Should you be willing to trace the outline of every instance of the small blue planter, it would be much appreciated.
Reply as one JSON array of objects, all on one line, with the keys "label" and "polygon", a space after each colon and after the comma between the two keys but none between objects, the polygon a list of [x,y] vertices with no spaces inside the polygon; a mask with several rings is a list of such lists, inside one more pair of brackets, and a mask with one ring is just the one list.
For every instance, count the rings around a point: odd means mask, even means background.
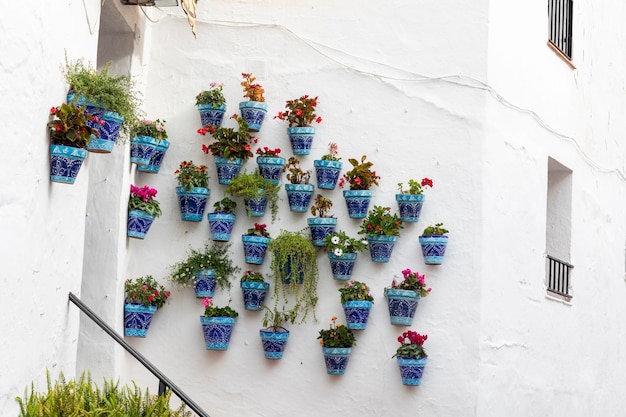
[{"label": "small blue planter", "polygon": [[315,133],[315,127],[288,127],[287,132],[289,136],[292,150],[295,155],[309,155]]},{"label": "small blue planter", "polygon": [[418,386],[421,384],[421,380],[427,361],[426,357],[417,359],[413,358],[405,357],[397,357],[397,362],[399,366],[400,374],[404,385],[414,386]]},{"label": "small blue planter", "polygon": [[317,247],[321,247],[325,246],[324,239],[327,235],[332,234],[335,230],[337,222],[337,218],[331,217],[316,217],[312,218],[308,218],[307,223],[310,230],[312,239],[313,245]]},{"label": "small blue planter", "polygon": [[205,344],[207,350],[227,350],[228,348],[234,324],[236,323],[236,318],[232,317],[212,317],[200,316],[200,319],[202,327]]},{"label": "small blue planter", "polygon": [[262,196],[264,197],[260,197],[252,199],[248,199],[244,198],[244,206],[249,217],[262,217],[265,213],[268,201],[266,197]]},{"label": "small blue planter", "polygon": [[194,289],[196,298],[213,297],[217,282],[215,275],[215,271],[211,269],[204,269],[196,273],[194,277]]},{"label": "small blue planter", "polygon": [[412,325],[413,319],[420,299],[420,295],[417,291],[386,288],[385,291],[385,295],[387,300],[391,324],[408,326]]},{"label": "small blue planter", "polygon": [[85,149],[53,144],[50,147],[50,181],[68,184],[73,184],[85,158],[86,158],[88,153]]},{"label": "small blue planter", "polygon": [[357,253],[344,253],[340,256],[336,256],[333,252],[328,252],[328,257],[330,261],[331,270],[334,280],[345,281],[350,280],[353,270],[357,257]]},{"label": "small blue planter", "polygon": [[197,106],[200,116],[202,126],[205,127],[209,125],[217,128],[221,126],[226,109],[226,104],[215,108],[210,104],[198,104]]},{"label": "small blue planter", "polygon": [[259,170],[260,175],[269,182],[275,185],[279,184],[281,178],[282,170],[286,162],[285,158],[279,157],[257,157],[257,162]]},{"label": "small blue planter", "polygon": [[248,125],[248,130],[251,132],[257,132],[260,130],[266,114],[267,112],[267,105],[265,102],[245,101],[239,103],[239,108],[242,116]]},{"label": "small blue planter", "polygon": [[322,347],[327,373],[331,375],[343,375],[348,364],[349,356],[351,352],[351,348],[330,348]]},{"label": "small blue planter", "polygon": [[163,159],[166,152],[169,147],[170,142],[166,140],[162,140],[158,143],[157,143],[154,151],[147,165],[138,165],[137,168],[138,171],[146,173],[158,173]]},{"label": "small blue planter", "polygon": [[290,210],[294,212],[306,212],[312,196],[315,187],[311,184],[285,184]]},{"label": "small blue planter", "polygon": [[263,346],[265,358],[277,360],[282,358],[289,336],[289,331],[281,326],[281,331],[277,332],[270,330],[272,328],[260,329],[260,335]]},{"label": "small blue planter", "polygon": [[229,241],[236,217],[234,214],[226,213],[215,212],[213,213],[208,213],[207,217],[209,222],[212,239],[214,241]]},{"label": "small blue planter", "polygon": [[198,222],[203,219],[206,203],[210,195],[210,191],[208,188],[200,187],[196,187],[189,191],[181,186],[177,186],[176,189],[181,217],[182,221],[191,221]]},{"label": "small blue planter", "polygon": [[124,336],[141,337],[146,337],[149,326],[153,316],[157,309],[157,306],[147,306],[140,304],[126,303],[124,306]]},{"label": "small blue planter", "polygon": [[342,166],[342,162],[338,161],[318,160],[314,160],[314,166],[316,174],[318,188],[323,189],[335,189],[340,173]]},{"label": "small blue planter", "polygon": [[156,216],[148,213],[142,210],[131,210],[128,212],[127,231],[127,236],[133,238],[144,239],[152,224]]},{"label": "small blue planter", "polygon": [[233,177],[238,174],[244,161],[240,158],[231,159],[219,157],[214,157],[215,161],[218,179],[218,183],[224,185],[230,184]]},{"label": "small blue planter", "polygon": [[397,239],[397,236],[388,236],[384,235],[382,236],[368,236],[368,244],[370,252],[371,260],[374,262],[384,263],[388,263],[390,259],[395,243]]},{"label": "small blue planter", "polygon": [[245,262],[249,264],[262,264],[265,256],[268,245],[271,240],[270,238],[262,236],[250,235],[242,235],[242,239],[244,250]]},{"label": "small blue planter", "polygon": [[[283,284],[291,284],[292,280],[297,284],[302,284],[304,280],[304,270],[305,266],[297,258],[292,262],[293,258],[289,255],[282,269],[283,275]],[[293,268],[294,263],[297,267]]]},{"label": "small blue planter", "polygon": [[266,296],[269,287],[269,283],[263,282],[241,282],[240,285],[242,291],[244,302],[244,306],[246,310],[258,311],[262,309]]},{"label": "small blue planter", "polygon": [[152,137],[146,136],[134,136],[131,140],[131,158],[130,156],[131,163],[134,163],[138,165],[148,165],[152,156],[156,149],[157,144],[161,141]]},{"label": "small blue planter", "polygon": [[345,199],[349,216],[350,218],[354,218],[361,219],[366,217],[368,210],[372,194],[371,190],[344,190],[343,195]]},{"label": "small blue planter", "polygon": [[431,235],[427,236],[419,236],[419,242],[421,246],[425,264],[430,265],[438,265],[442,264],[448,241],[448,235]]},{"label": "small blue planter", "polygon": [[424,194],[396,194],[395,198],[398,204],[399,210],[399,214],[403,222],[418,222],[425,196]]},{"label": "small blue planter", "polygon": [[348,329],[360,330],[365,329],[369,316],[370,311],[373,304],[371,301],[349,301],[342,304],[345,313],[347,324]]}]

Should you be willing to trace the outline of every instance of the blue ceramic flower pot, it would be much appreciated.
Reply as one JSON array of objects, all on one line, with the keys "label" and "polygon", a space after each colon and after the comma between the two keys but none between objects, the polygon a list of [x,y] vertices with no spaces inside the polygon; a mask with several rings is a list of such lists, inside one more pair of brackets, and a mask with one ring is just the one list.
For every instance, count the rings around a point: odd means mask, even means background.
[{"label": "blue ceramic flower pot", "polygon": [[258,311],[262,309],[266,296],[269,287],[269,283],[263,282],[241,282],[240,285],[242,292],[244,302],[244,306],[246,310]]},{"label": "blue ceramic flower pot", "polygon": [[265,358],[277,360],[282,358],[289,336],[289,331],[281,326],[281,331],[276,332],[268,328],[260,330],[260,335],[263,346]]},{"label": "blue ceramic flower pot", "polygon": [[261,197],[256,198],[252,199],[248,199],[244,198],[244,206],[248,215],[252,217],[262,217],[265,213],[268,201],[263,192]]},{"label": "blue ceramic flower pot", "polygon": [[403,222],[418,222],[424,200],[425,198],[424,194],[396,194],[395,198],[398,204],[399,210],[399,214]]},{"label": "blue ceramic flower pot", "polygon": [[411,326],[420,298],[420,294],[417,291],[386,288],[385,291],[385,295],[387,299],[391,325],[400,325]]},{"label": "blue ceramic flower pot", "polygon": [[157,309],[157,306],[146,306],[142,304],[126,303],[124,306],[124,336],[141,337],[145,337],[153,316]]},{"label": "blue ceramic flower pot", "polygon": [[421,358],[397,357],[397,362],[399,366],[400,374],[404,385],[414,386],[418,386],[421,384],[421,380],[427,361],[427,357]]},{"label": "blue ceramic flower pot", "polygon": [[152,224],[156,216],[148,213],[142,210],[131,210],[128,212],[127,231],[127,236],[133,238],[144,239]]},{"label": "blue ceramic flower pot", "polygon": [[226,109],[226,104],[215,108],[210,104],[198,104],[197,107],[200,115],[201,123],[203,127],[210,126],[217,128],[221,126]]},{"label": "blue ceramic flower pot", "polygon": [[213,297],[217,282],[214,270],[210,269],[204,269],[196,273],[194,277],[194,290],[196,298]]},{"label": "blue ceramic flower pot", "polygon": [[169,148],[170,142],[166,140],[162,140],[158,143],[157,143],[154,151],[147,165],[138,165],[137,168],[138,171],[146,173],[157,173],[159,172],[162,161],[167,150]]},{"label": "blue ceramic flower pot", "polygon": [[205,207],[210,194],[210,189],[203,187],[196,187],[189,191],[181,186],[177,186],[176,190],[182,221],[192,221],[197,222],[201,221],[204,215]]},{"label": "blue ceramic flower pot", "polygon": [[340,256],[335,255],[333,252],[328,252],[328,257],[330,261],[331,270],[334,280],[345,281],[350,280],[353,270],[357,257],[357,253],[344,253]]},{"label": "blue ceramic flower pot", "polygon": [[319,247],[325,246],[324,239],[327,235],[332,234],[335,230],[337,222],[337,218],[331,217],[317,217],[313,218],[308,218],[307,223],[310,230],[311,234],[312,241],[314,246]]},{"label": "blue ceramic flower pot", "polygon": [[123,118],[118,114],[114,112],[108,111],[98,104],[87,101],[84,96],[77,97],[73,94],[68,94],[67,99],[67,103],[73,103],[76,105],[85,107],[85,114],[89,114],[97,119],[89,120],[85,123],[90,127],[98,131],[99,136],[92,135],[90,142],[86,147],[87,151],[97,153],[111,153],[115,144],[121,123],[123,123]]},{"label": "blue ceramic flower pot", "polygon": [[212,239],[214,241],[229,241],[236,217],[234,214],[226,213],[215,212],[213,213],[208,213],[207,217],[209,222]]},{"label": "blue ceramic flower pot", "polygon": [[348,213],[350,218],[354,218],[361,219],[366,217],[372,196],[372,192],[369,190],[344,190],[343,195],[346,202]]},{"label": "blue ceramic flower pot", "polygon": [[228,348],[234,324],[236,323],[236,318],[232,317],[212,317],[200,316],[200,319],[202,327],[205,344],[207,350],[227,350]]},{"label": "blue ceramic flower pot", "polygon": [[275,185],[279,184],[281,178],[282,170],[286,162],[285,158],[279,157],[257,157],[257,162],[259,170],[260,175],[269,182]]},{"label": "blue ceramic flower pot", "polygon": [[262,236],[250,235],[242,235],[242,239],[244,250],[245,262],[249,264],[262,264],[265,256],[268,245],[271,240],[270,238]]},{"label": "blue ceramic flower pot", "polygon": [[380,236],[376,236],[370,235],[368,238],[368,244],[370,252],[371,260],[374,262],[384,263],[388,263],[390,259],[395,243],[397,239],[397,236],[388,236],[384,235]]},{"label": "blue ceramic flower pot", "polygon": [[132,163],[139,165],[148,165],[152,156],[156,149],[157,144],[161,141],[152,137],[146,136],[135,136],[131,138],[131,148],[130,146],[131,155],[130,159]]},{"label": "blue ceramic flower pot", "polygon": [[265,102],[245,101],[239,103],[241,115],[244,119],[248,125],[248,130],[251,132],[257,132],[260,130],[266,114],[267,112],[267,105]]},{"label": "blue ceramic flower pot", "polygon": [[343,375],[348,364],[349,356],[351,352],[351,348],[332,348],[322,347],[327,373],[331,375]]},{"label": "blue ceramic flower pot", "polygon": [[291,145],[294,155],[309,155],[311,149],[312,143],[315,133],[315,127],[288,127],[287,130]]},{"label": "blue ceramic flower pot", "polygon": [[335,189],[337,183],[339,178],[342,166],[342,162],[338,161],[318,160],[314,160],[314,166],[316,174],[318,188],[323,189]]},{"label": "blue ceramic flower pot", "polygon": [[360,301],[348,301],[343,304],[343,308],[345,313],[347,324],[348,329],[360,330],[365,329],[369,316],[370,311],[373,304],[371,301],[358,300]]},{"label": "blue ceramic flower pot", "polygon": [[215,161],[218,179],[218,183],[224,185],[230,184],[233,177],[238,174],[244,161],[240,158],[231,159],[219,157],[214,157]]},{"label": "blue ceramic flower pot", "polygon": [[430,235],[428,236],[419,236],[419,242],[421,246],[425,264],[430,265],[438,265],[442,264],[445,252],[448,242],[448,235]]},{"label": "blue ceramic flower pot", "polygon": [[85,149],[53,144],[50,147],[50,181],[68,184],[73,184],[85,158],[86,158],[88,153]]},{"label": "blue ceramic flower pot", "polygon": [[312,196],[315,187],[311,184],[285,184],[290,210],[294,212],[306,212]]}]

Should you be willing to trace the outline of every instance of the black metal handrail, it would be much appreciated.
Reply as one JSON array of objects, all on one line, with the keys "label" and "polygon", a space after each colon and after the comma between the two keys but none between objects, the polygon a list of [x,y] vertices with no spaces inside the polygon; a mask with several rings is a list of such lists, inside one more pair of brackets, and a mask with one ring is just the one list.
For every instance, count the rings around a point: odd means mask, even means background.
[{"label": "black metal handrail", "polygon": [[558,294],[571,300],[572,297],[569,293],[569,288],[570,274],[571,270],[575,266],[546,254],[548,265],[548,279],[547,286],[548,291]]},{"label": "black metal handrail", "polygon": [[131,346],[116,332],[77,297],[71,291],[69,294],[69,300],[74,304],[120,345],[137,360],[159,380],[159,395],[163,394],[168,387],[174,394],[194,412],[201,417],[210,417],[208,414],[166,376],[142,355]]}]

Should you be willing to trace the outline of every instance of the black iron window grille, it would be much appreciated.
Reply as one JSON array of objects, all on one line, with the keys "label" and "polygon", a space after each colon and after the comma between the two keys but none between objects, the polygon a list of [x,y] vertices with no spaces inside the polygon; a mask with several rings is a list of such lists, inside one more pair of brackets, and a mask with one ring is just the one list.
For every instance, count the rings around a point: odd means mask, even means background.
[{"label": "black iron window grille", "polygon": [[546,254],[547,264],[547,291],[558,295],[564,297],[568,300],[572,298],[569,292],[569,287],[573,266],[565,262],[550,256]]},{"label": "black iron window grille", "polygon": [[568,58],[572,59],[572,31],[573,9],[573,0],[548,0],[548,7],[550,30],[549,38],[550,42]]}]

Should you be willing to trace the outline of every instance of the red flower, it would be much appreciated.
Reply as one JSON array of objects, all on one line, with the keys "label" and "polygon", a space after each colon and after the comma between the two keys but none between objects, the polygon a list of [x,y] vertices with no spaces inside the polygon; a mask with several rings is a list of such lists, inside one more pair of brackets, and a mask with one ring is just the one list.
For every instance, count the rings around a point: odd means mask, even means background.
[{"label": "red flower", "polygon": [[425,178],[422,179],[421,185],[424,187],[426,186],[433,187],[433,183],[431,179],[425,177]]},{"label": "red flower", "polygon": [[322,118],[318,116],[316,120],[317,123],[321,123],[322,122]]},{"label": "red flower", "polygon": [[210,153],[209,152],[209,149],[204,143],[202,146],[202,151],[206,154]]},{"label": "red flower", "polygon": [[50,114],[54,114],[52,115],[56,114],[57,110],[56,107],[52,107],[50,110]]},{"label": "red flower", "polygon": [[151,295],[147,297],[148,300],[152,302],[153,300],[154,302],[154,297]]},{"label": "red flower", "polygon": [[56,126],[55,124],[55,130],[57,131],[61,131],[62,129],[61,125],[57,124]]}]

